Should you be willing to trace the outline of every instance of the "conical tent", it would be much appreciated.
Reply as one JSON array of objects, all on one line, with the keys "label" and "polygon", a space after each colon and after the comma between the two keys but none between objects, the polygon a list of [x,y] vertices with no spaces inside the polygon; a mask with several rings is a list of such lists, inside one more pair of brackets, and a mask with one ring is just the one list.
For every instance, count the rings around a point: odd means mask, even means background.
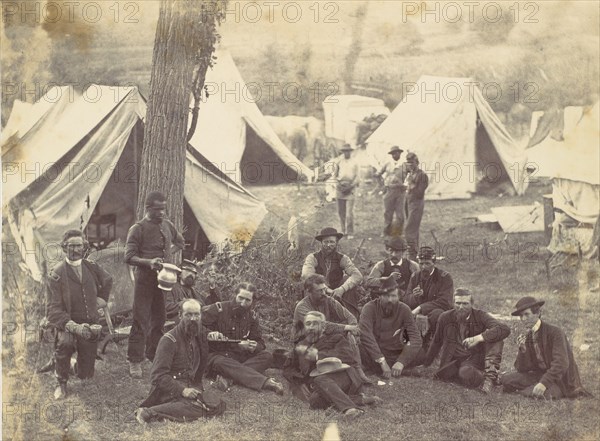
[{"label": "conical tent", "polygon": [[[41,262],[51,260],[61,253],[55,247],[66,229],[88,227],[88,234],[96,239],[119,240],[124,243],[128,229],[135,221],[136,197],[145,112],[145,101],[136,89],[92,85],[81,95],[69,88],[53,87],[35,104],[30,106],[17,105],[17,109],[28,108],[38,119],[34,121],[18,110],[9,119],[2,143],[3,181],[3,202],[8,220],[19,249],[34,277],[39,280]],[[264,205],[245,189],[215,168],[198,152],[189,145],[186,163],[184,221],[188,227],[186,241],[196,257],[202,257],[210,243],[219,244],[227,240],[250,240],[266,213]]]},{"label": "conical tent", "polygon": [[190,143],[203,155],[217,167],[238,183],[262,185],[309,180],[313,172],[293,155],[289,149],[282,143],[255,103],[262,99],[267,99],[268,90],[263,90],[260,84],[245,84],[229,53],[225,51],[216,51],[217,61],[215,66],[207,71],[205,89],[210,96],[204,98],[199,107],[198,122]]},{"label": "conical tent", "polygon": [[388,151],[393,145],[398,145],[405,151],[415,152],[420,159],[421,169],[428,174],[430,182],[426,195],[427,199],[467,199],[474,193],[490,189],[505,193],[522,194],[526,187],[524,180],[525,157],[522,150],[512,139],[485,99],[474,81],[469,78],[454,78],[423,76],[415,83],[405,85],[405,96],[392,113],[367,140],[367,150],[376,168],[389,160]]}]

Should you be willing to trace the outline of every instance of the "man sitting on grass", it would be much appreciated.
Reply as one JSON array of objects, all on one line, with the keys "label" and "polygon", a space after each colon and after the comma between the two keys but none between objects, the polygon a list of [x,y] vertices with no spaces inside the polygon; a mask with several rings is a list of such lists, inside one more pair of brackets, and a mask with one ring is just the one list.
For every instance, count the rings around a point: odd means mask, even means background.
[{"label": "man sitting on grass", "polygon": [[[399,301],[398,288],[394,278],[387,278],[379,288],[379,297],[364,306],[360,316],[359,325],[361,333],[361,358],[366,371],[373,371],[387,379],[391,376],[398,377],[402,374],[405,368],[415,367],[421,352],[422,339],[414,318],[409,307]],[[409,345],[404,341],[405,331],[408,338]]]},{"label": "man sitting on grass", "polygon": [[513,316],[519,316],[526,331],[517,337],[519,347],[515,364],[516,372],[512,372],[502,375],[501,380],[505,392],[517,392],[525,396],[545,399],[572,398],[589,395],[582,385],[571,347],[565,333],[558,327],[541,320],[543,301],[538,301],[532,297],[523,297],[517,302]]},{"label": "man sitting on grass", "polygon": [[441,350],[440,369],[435,373],[435,377],[445,381],[458,380],[468,387],[475,388],[479,387],[483,393],[489,393],[497,381],[502,355],[503,341],[510,333],[509,327],[493,318],[487,312],[473,308],[473,297],[471,292],[467,289],[458,288],[454,294],[454,309],[441,314],[438,322],[436,331],[426,357],[425,365],[430,365]]},{"label": "man sitting on grass", "polygon": [[364,412],[359,406],[370,404],[378,404],[382,401],[377,397],[370,397],[362,394],[362,381],[356,369],[357,365],[354,356],[353,351],[344,334],[338,330],[326,327],[325,315],[317,311],[311,311],[306,314],[304,320],[304,338],[296,344],[290,361],[284,372],[285,378],[301,391],[301,398],[309,402],[312,409],[325,409],[332,405],[347,418],[355,418],[361,416]]},{"label": "man sitting on grass", "polygon": [[211,374],[217,374],[218,386],[223,390],[227,390],[233,382],[255,390],[270,390],[280,395],[284,393],[283,385],[273,378],[269,378],[264,375],[264,371],[272,366],[272,354],[266,351],[258,319],[251,307],[257,290],[251,283],[242,283],[237,287],[234,300],[212,304],[203,308],[203,324],[209,330],[208,337],[211,353],[209,358],[208,369]]},{"label": "man sitting on grass", "polygon": [[179,324],[161,337],[158,345],[151,370],[151,389],[148,397],[136,412],[136,419],[142,424],[159,420],[168,420],[180,422],[192,421],[204,417],[221,415],[225,409],[225,404],[218,399],[211,404],[203,392],[202,378],[208,359],[208,344],[206,336],[202,331],[201,322],[201,304],[192,298],[181,303]]}]

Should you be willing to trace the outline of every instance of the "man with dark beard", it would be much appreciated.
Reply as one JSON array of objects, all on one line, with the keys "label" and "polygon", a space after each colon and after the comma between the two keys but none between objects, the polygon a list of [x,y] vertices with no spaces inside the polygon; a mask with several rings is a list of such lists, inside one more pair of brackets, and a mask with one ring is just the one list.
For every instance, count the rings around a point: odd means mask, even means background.
[{"label": "man with dark beard", "polygon": [[284,393],[283,385],[273,378],[266,377],[263,372],[272,365],[272,354],[266,351],[258,320],[251,308],[256,291],[255,287],[249,283],[242,283],[237,287],[234,301],[218,302],[203,308],[204,324],[210,332],[208,336],[211,352],[208,364],[208,371],[212,374],[217,374],[217,381],[220,388],[226,391],[233,382],[255,390],[270,390],[280,395]]},{"label": "man with dark beard", "polygon": [[417,316],[422,315],[427,317],[428,327],[428,331],[423,334],[426,343],[434,333],[439,316],[445,311],[452,309],[453,299],[453,280],[450,274],[440,269],[435,266],[436,256],[435,251],[429,247],[421,247],[418,256],[420,270],[412,274],[405,294],[402,299],[412,310],[413,315]]},{"label": "man with dark beard", "polygon": [[458,288],[454,294],[454,309],[440,315],[436,331],[424,362],[427,366],[431,364],[441,349],[440,368],[435,374],[436,378],[446,381],[458,380],[466,386],[472,388],[479,388],[484,393],[489,393],[498,380],[498,374],[502,357],[503,341],[510,333],[509,327],[493,318],[487,312],[473,308],[473,296],[468,289]]},{"label": "man with dark beard", "polygon": [[371,289],[371,297],[376,298],[378,294],[378,290],[382,283],[388,278],[393,277],[397,283],[401,298],[405,292],[412,274],[419,270],[419,265],[405,256],[408,249],[408,245],[404,239],[399,237],[388,238],[385,242],[385,247],[388,257],[384,260],[377,262],[373,267],[369,275],[366,279],[366,286]]},{"label": "man with dark beard", "polygon": [[314,274],[319,274],[325,277],[328,288],[328,294],[330,294],[343,305],[353,314],[358,318],[359,312],[358,304],[361,297],[357,289],[363,278],[362,274],[347,255],[342,254],[337,251],[338,243],[344,234],[338,233],[336,229],[331,227],[326,227],[314,238],[321,243],[321,251],[310,254],[306,257],[302,269],[302,278],[305,279]]},{"label": "man with dark beard", "polygon": [[176,327],[163,335],[158,345],[151,372],[151,389],[148,397],[136,412],[136,419],[142,424],[159,420],[168,420],[180,422],[192,421],[204,417],[221,415],[225,409],[225,404],[219,400],[214,401],[205,396],[202,379],[208,359],[208,343],[206,334],[202,332],[201,321],[201,304],[192,298],[181,303],[180,322]]},{"label": "man with dark beard", "polygon": [[353,351],[343,333],[336,329],[327,329],[324,315],[317,311],[309,311],[304,318],[304,338],[296,344],[289,364],[284,371],[284,377],[295,386],[299,386],[303,392],[301,398],[309,403],[311,408],[318,409],[326,408],[332,405],[347,418],[355,418],[361,416],[364,412],[359,406],[367,404],[378,404],[382,401],[377,397],[372,397],[361,394],[362,382],[356,369],[358,365],[354,358]]},{"label": "man with dark beard", "polygon": [[[371,301],[364,306],[359,320],[359,325],[361,333],[361,357],[365,370],[382,374],[383,378],[399,377],[405,369],[417,366],[421,350],[422,340],[414,319],[408,306],[399,301],[398,290],[396,282],[393,278],[387,278],[381,286],[379,298]],[[410,345],[404,342],[405,331]]]},{"label": "man with dark beard", "polygon": [[199,301],[202,306],[204,306],[202,296],[195,286],[197,271],[196,265],[191,260],[183,259],[181,266],[181,273],[179,276],[179,281],[171,289],[171,291],[164,291],[165,297],[165,307],[167,319],[177,321],[181,302],[186,299],[195,299]]}]

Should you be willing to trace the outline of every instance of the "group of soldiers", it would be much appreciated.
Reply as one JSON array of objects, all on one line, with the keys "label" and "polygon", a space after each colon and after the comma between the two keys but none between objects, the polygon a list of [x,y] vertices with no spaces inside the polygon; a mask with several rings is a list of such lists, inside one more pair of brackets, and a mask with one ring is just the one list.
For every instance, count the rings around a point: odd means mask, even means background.
[{"label": "group of soldiers", "polygon": [[[284,384],[266,373],[269,368],[281,368],[293,395],[309,403],[311,408],[336,408],[346,419],[360,417],[367,406],[382,403],[380,398],[367,392],[375,374],[384,380],[407,375],[423,376],[422,366],[430,366],[439,356],[439,367],[433,375],[436,379],[461,383],[487,394],[498,384],[506,391],[546,399],[586,395],[565,331],[542,320],[543,301],[523,296],[511,314],[521,317],[515,371],[499,375],[504,340],[511,334],[508,326],[484,311],[474,307],[475,296],[469,289],[455,288],[451,274],[437,267],[435,250],[421,246],[415,262],[408,258],[409,246],[403,237],[390,237],[384,242],[388,258],[376,263],[366,279],[348,256],[337,250],[343,234],[328,226],[314,238],[321,244],[320,250],[307,256],[302,268],[304,298],[296,304],[293,319],[293,349],[268,351],[253,306],[258,290],[250,283],[239,284],[229,299],[221,299],[216,292],[200,293],[195,287],[197,272],[195,262],[183,261],[177,283],[166,286],[157,274],[174,252],[183,248],[183,237],[165,216],[166,196],[152,191],[145,200],[146,216],[129,229],[124,260],[135,268],[133,319],[127,351],[130,377],[142,380],[144,358],[152,362],[149,395],[136,412],[137,421],[144,424],[158,420],[187,421],[222,414],[226,407],[220,396],[204,388],[203,377],[213,378],[218,389],[225,392],[234,384],[258,391],[286,394]],[[62,244],[67,257],[48,274],[48,320],[57,330],[54,365],[57,381],[55,399],[66,397],[68,376],[73,372],[80,378],[92,378],[97,345],[98,307],[106,304],[112,287],[112,277],[97,264],[84,258],[87,246],[81,230],[66,231]],[[165,333],[166,318],[174,319],[175,325]],[[77,351],[76,369],[70,357]],[[370,291],[366,300],[363,287]]]}]

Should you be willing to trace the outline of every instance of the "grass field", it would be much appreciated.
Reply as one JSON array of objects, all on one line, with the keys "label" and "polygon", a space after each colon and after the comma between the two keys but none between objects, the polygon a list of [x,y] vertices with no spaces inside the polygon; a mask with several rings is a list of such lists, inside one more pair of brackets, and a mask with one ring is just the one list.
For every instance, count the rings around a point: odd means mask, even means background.
[{"label": "grass field", "polygon": [[[147,395],[150,364],[144,365],[144,380],[131,380],[125,359],[126,344],[110,345],[104,360],[98,361],[94,381],[70,381],[71,396],[65,402],[55,403],[52,397],[54,382],[51,374],[38,375],[33,372],[50,357],[51,344],[39,344],[31,334],[26,345],[26,359],[19,359],[18,346],[4,346],[4,376],[3,439],[44,440],[48,439],[85,440],[125,439],[129,441],[179,439],[240,440],[320,440],[327,424],[337,418],[334,412],[312,411],[288,392],[283,398],[270,393],[257,393],[235,386],[223,396],[228,405],[227,413],[220,419],[186,424],[156,423],[144,428],[133,419],[131,413]],[[491,207],[501,205],[523,205],[539,201],[549,187],[533,185],[523,198],[479,196],[467,201],[447,201],[427,202],[421,230],[423,244],[434,245],[445,258],[439,266],[451,273],[457,286],[470,287],[475,293],[475,305],[491,312],[508,315],[519,296],[532,295],[546,300],[545,319],[562,326],[571,340],[584,385],[598,398],[600,392],[598,364],[600,353],[598,292],[589,295],[587,281],[573,269],[570,281],[547,280],[543,232],[506,236],[502,231],[476,225],[466,217],[488,212]],[[502,393],[498,387],[488,396],[455,385],[432,381],[430,367],[422,378],[402,377],[387,385],[370,387],[369,392],[380,396],[385,402],[356,421],[339,423],[341,440],[415,439],[434,440],[597,440],[600,435],[598,419],[600,408],[597,398],[540,402]],[[289,186],[252,188],[253,192],[267,203],[270,213],[261,226],[258,238],[272,228],[284,232],[290,215],[307,216],[300,231],[302,256],[314,247],[313,234],[326,225],[338,226],[335,202],[316,208],[320,203],[316,188]],[[351,255],[364,273],[382,256],[382,203],[380,197],[367,194],[370,188],[364,188],[355,208],[356,238],[340,242],[342,251]],[[510,335],[505,343],[502,371],[510,369],[516,354],[515,335]],[[588,350],[580,350],[582,344],[590,345]],[[7,395],[6,386],[12,389],[12,396]],[[364,238],[362,249],[356,250]]]}]

